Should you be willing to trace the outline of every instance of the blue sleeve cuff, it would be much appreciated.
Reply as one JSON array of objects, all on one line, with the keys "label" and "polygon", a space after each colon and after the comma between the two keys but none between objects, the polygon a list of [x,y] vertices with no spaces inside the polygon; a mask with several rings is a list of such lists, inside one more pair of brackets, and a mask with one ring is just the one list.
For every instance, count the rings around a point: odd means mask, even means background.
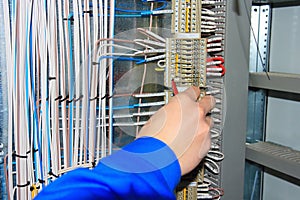
[{"label": "blue sleeve cuff", "polygon": [[139,173],[143,174],[160,172],[169,186],[169,188],[174,190],[176,186],[179,182],[181,176],[181,172],[179,163],[175,154],[166,144],[159,140],[154,138],[148,137],[142,137],[129,144],[120,150],[114,153],[110,156],[102,159],[101,162],[102,164],[107,166],[118,171],[128,173]]}]

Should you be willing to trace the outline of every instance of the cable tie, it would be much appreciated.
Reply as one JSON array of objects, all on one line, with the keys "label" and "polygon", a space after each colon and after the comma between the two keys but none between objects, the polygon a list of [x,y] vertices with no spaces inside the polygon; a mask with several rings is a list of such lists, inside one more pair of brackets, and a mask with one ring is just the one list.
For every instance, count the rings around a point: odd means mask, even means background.
[{"label": "cable tie", "polygon": [[77,99],[74,99],[74,102],[76,102],[80,100],[84,97],[84,95],[80,95]]},{"label": "cable tie", "polygon": [[25,184],[17,184],[17,187],[26,187],[30,185],[30,181],[26,181],[28,182]]},{"label": "cable tie", "polygon": [[73,102],[75,98],[74,98],[70,100],[66,100],[67,105],[68,104]]},{"label": "cable tie", "polygon": [[69,97],[69,95],[68,95],[63,99],[59,100],[59,102],[61,102],[66,101]]},{"label": "cable tie", "polygon": [[30,185],[30,190],[31,192],[35,190],[39,190],[40,189],[40,185],[36,186],[35,184],[31,186]]},{"label": "cable tie", "polygon": [[52,81],[50,80],[56,80],[56,77],[48,77],[48,80]]},{"label": "cable tie", "polygon": [[96,161],[94,161],[90,164],[92,164],[92,168],[95,168],[96,164]]},{"label": "cable tie", "polygon": [[99,99],[99,96],[97,96],[93,98],[90,98],[90,101],[93,101]]},{"label": "cable tie", "polygon": [[27,158],[28,157],[27,154],[27,152],[25,156],[24,155],[20,155],[16,154],[16,152],[15,150],[12,154],[12,156],[14,156],[20,158]]},{"label": "cable tie", "polygon": [[45,184],[45,180],[39,179],[38,178],[39,183],[43,184],[44,182]]},{"label": "cable tie", "polygon": [[59,178],[59,176],[54,174],[51,169],[48,173],[50,176],[54,176],[55,178]]},{"label": "cable tie", "polygon": [[68,18],[63,18],[63,20],[68,21],[69,20],[70,21],[74,21],[74,18],[72,17]]},{"label": "cable tie", "polygon": [[92,62],[92,65],[99,65],[99,62],[94,62],[96,61]]},{"label": "cable tie", "polygon": [[83,11],[84,14],[88,13],[89,14],[93,13],[92,12],[92,10],[87,10],[89,11]]},{"label": "cable tie", "polygon": [[109,99],[113,97],[108,95],[110,94],[105,94],[102,98],[101,96],[101,100],[106,99],[104,98]]},{"label": "cable tie", "polygon": [[59,95],[59,96],[55,98],[55,101],[62,99],[62,95]]}]

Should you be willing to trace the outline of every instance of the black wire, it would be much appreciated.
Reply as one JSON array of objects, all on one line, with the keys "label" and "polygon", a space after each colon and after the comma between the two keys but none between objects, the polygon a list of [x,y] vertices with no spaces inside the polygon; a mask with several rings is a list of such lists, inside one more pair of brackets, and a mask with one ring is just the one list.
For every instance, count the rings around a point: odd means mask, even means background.
[{"label": "black wire", "polygon": [[256,37],[255,36],[254,30],[251,23],[251,18],[247,10],[246,1],[247,0],[242,1],[244,2],[244,5],[248,19],[250,25],[251,31],[252,34],[255,42],[258,53],[263,69],[263,70],[266,74],[267,77],[270,81],[270,77],[267,71],[263,60],[262,55],[260,51],[258,42]]}]

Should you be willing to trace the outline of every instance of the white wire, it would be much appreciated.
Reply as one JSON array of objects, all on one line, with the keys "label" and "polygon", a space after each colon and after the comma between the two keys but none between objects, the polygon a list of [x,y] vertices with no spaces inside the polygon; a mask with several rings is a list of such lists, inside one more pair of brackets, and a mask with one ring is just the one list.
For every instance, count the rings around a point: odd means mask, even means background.
[{"label": "white wire", "polygon": [[[103,133],[104,131],[102,127],[97,129],[97,152],[96,159],[100,161],[100,157],[102,157],[103,152],[106,147],[104,147],[103,138]],[[100,0],[99,3],[99,11],[100,21],[99,25],[100,33],[99,38],[100,40],[103,39],[103,5],[102,0]],[[99,80],[99,85],[98,90],[99,96],[102,96],[104,94],[102,93],[104,81],[103,79],[103,75],[102,71],[106,71],[100,69]],[[103,109],[102,104],[104,104],[104,102],[100,100],[98,103],[99,110],[98,111],[98,115],[100,118],[103,116],[102,112],[106,113],[104,112],[106,111],[101,109]],[[102,124],[106,122],[106,119],[103,120],[99,119],[97,125],[97,127]],[[100,46],[101,46],[103,42],[104,41],[100,42]],[[104,60],[100,62],[103,63],[104,61]],[[106,79],[105,77],[105,81],[106,83]]]},{"label": "white wire", "polygon": [[[57,97],[56,85],[58,81],[57,82],[55,78],[55,81],[49,81],[49,98],[51,113],[53,117],[52,123],[51,136],[52,137],[50,143],[51,159],[51,163],[52,167],[51,169],[54,174],[58,174],[57,173],[59,169],[58,163],[59,165],[59,158],[57,150],[58,143],[59,143],[57,135],[59,134],[58,127],[58,106],[56,102],[53,100]],[[51,66],[49,69],[49,77],[58,77],[57,70],[57,54],[56,50],[57,46],[56,45],[57,40],[56,33],[56,21],[57,23],[56,14],[56,7],[55,2],[51,1],[49,4],[47,12],[48,16],[47,33],[48,36],[47,39],[49,54],[49,65]],[[54,17],[49,17],[49,16],[53,16]]]},{"label": "white wire", "polygon": [[[110,0],[110,18],[109,23],[109,38],[114,38],[115,19],[115,0]],[[113,94],[113,60],[111,59],[109,63],[109,93],[108,91],[109,96],[112,96]],[[109,149],[108,151],[111,155],[112,151],[113,133],[113,128],[111,124],[109,127]],[[110,98],[109,101],[109,123],[112,124],[113,114],[113,98]],[[113,50],[111,47],[110,52],[113,52]],[[112,41],[111,42],[112,44]]]},{"label": "white wire", "polygon": [[[37,175],[38,179],[43,180],[42,174],[42,170],[40,165],[41,161],[40,153],[38,153],[42,151],[42,149],[40,149],[38,143],[39,143],[38,138],[39,133],[39,129],[37,127],[37,129],[34,136],[35,143],[34,144],[37,149],[37,153],[34,155],[36,156],[35,163],[35,172]],[[32,22],[32,27],[37,27],[38,22],[37,18],[38,12],[37,14],[38,7],[37,2],[34,2],[33,7],[34,7],[32,17],[33,15]],[[37,47],[37,43],[38,37],[37,29],[33,29],[32,32],[32,36],[33,40],[32,45],[32,52],[36,52]],[[33,63],[32,67],[33,71],[33,74],[37,74],[38,64],[37,66],[37,61],[36,57],[38,56],[34,53],[33,54]],[[34,98],[33,96],[32,98],[33,104],[37,105],[37,102],[33,100]],[[37,82],[33,76],[32,78],[34,81],[34,85],[36,85],[36,81]],[[37,91],[34,91],[34,95],[35,93]],[[37,115],[36,118],[38,117]],[[38,126],[39,128],[39,123]]]},{"label": "white wire", "polygon": [[[82,111],[86,111],[87,109],[87,102],[89,98],[88,95],[88,84],[86,76],[87,78],[88,60],[88,54],[86,44],[87,43],[86,38],[86,27],[84,23],[85,20],[83,16],[79,14],[80,32],[81,49],[82,71],[82,75],[80,76],[80,80],[82,80],[82,89],[81,89],[83,97],[82,100]],[[85,112],[81,112],[80,136],[79,159],[79,163],[82,163],[85,157],[85,149],[84,149],[86,134],[86,117],[87,113]],[[79,13],[83,13],[82,6],[79,5],[83,5],[83,0],[80,0],[78,3]]]},{"label": "white wire", "polygon": [[[96,108],[97,102],[95,101],[90,101],[89,124],[89,161],[90,163],[94,162],[95,158],[95,154],[96,138],[96,112],[97,114]],[[94,32],[93,36],[94,36],[92,44],[94,44],[93,48],[96,49],[97,47],[96,40],[97,42],[98,36],[98,7],[94,5],[98,5],[98,4],[97,0],[93,0],[93,5],[92,9],[93,15],[93,22]],[[98,74],[98,67],[92,67],[91,70],[91,83],[90,98],[94,98],[97,94]],[[93,50],[92,53],[92,60],[96,59],[97,55],[95,50]]]},{"label": "white wire", "polygon": [[[65,53],[67,53],[63,50],[65,49],[64,35],[63,18],[67,17],[62,15],[62,10],[63,8],[62,1],[57,1],[58,5],[58,23],[59,39],[59,43],[61,51],[60,52],[60,78],[59,76],[60,82],[60,93],[64,99],[66,97],[65,80],[65,64],[64,66],[65,60]],[[66,140],[65,136],[67,133],[67,126],[66,101],[62,101],[64,102],[61,102],[62,116],[62,121],[61,119],[63,129],[62,134],[63,143],[61,148],[63,152],[63,163],[62,167],[66,165],[67,159],[66,144]]]},{"label": "white wire", "polygon": [[[48,140],[49,132],[47,125],[49,117],[47,111],[47,103],[46,99],[48,98],[47,89],[48,72],[47,65],[47,36],[44,31],[46,30],[46,13],[45,7],[42,2],[39,2],[39,11],[41,12],[40,16],[40,20],[39,39],[39,45],[41,62],[40,63],[41,75],[40,80],[41,78],[41,110],[42,112],[41,117],[41,121],[42,139],[43,137],[42,144],[43,148],[42,146],[43,152],[42,150],[43,158],[43,172],[44,176],[48,173],[50,168],[49,164],[50,160],[50,152],[48,152],[48,145],[50,141]],[[46,185],[48,184],[48,180],[44,179]]]},{"label": "white wire", "polygon": [[[133,51],[138,52],[140,51],[134,48],[132,48],[125,46],[114,44],[103,44],[101,45],[100,45],[97,51],[97,55],[98,57],[102,55],[102,53],[101,52],[108,47],[118,48],[123,49],[130,51]],[[135,54],[130,54],[133,55]],[[125,54],[124,52],[123,54]]]},{"label": "white wire", "polygon": [[[7,84],[8,98],[12,99],[12,101],[8,101],[8,132],[14,133],[13,132],[13,123],[12,119],[13,117],[12,112],[13,114],[13,108],[12,83],[13,80],[12,75],[13,75],[12,70],[13,63],[12,58],[13,53],[12,52],[12,44],[11,37],[10,32],[11,34],[10,24],[8,19],[10,19],[9,12],[9,0],[3,0],[3,10],[4,18],[7,20],[4,20],[4,26],[6,46],[6,52],[7,72],[8,80]],[[8,197],[12,198],[13,194],[13,183],[12,170],[13,172],[12,165],[12,149],[13,139],[12,134],[8,134],[8,158],[7,163],[8,173],[7,171],[8,177]]]},{"label": "white wire", "polygon": [[157,34],[156,34],[149,30],[141,28],[137,28],[137,30],[143,34],[146,34],[144,35],[151,37],[149,38],[153,38],[159,41],[160,42],[166,43],[166,39],[163,38]]},{"label": "white wire", "polygon": [[153,41],[155,40],[143,39],[137,39],[133,40],[136,42],[140,42],[150,45],[152,45],[164,48],[166,47],[166,44],[161,42]]},{"label": "white wire", "polygon": [[[79,84],[81,78],[80,75],[81,70],[80,69],[80,40],[80,26],[79,13],[78,6],[82,4],[80,3],[79,5],[78,0],[74,0],[73,3],[73,8],[74,16],[73,14],[74,22],[74,54],[75,74],[75,82],[76,86],[75,90],[75,97],[79,98],[81,94],[80,88],[81,84]],[[80,129],[79,131],[80,123],[80,101],[78,101],[74,104],[76,105],[75,114],[75,125],[74,140],[73,161],[73,166],[79,165],[78,164],[78,160],[79,156],[78,154],[80,135]]]}]

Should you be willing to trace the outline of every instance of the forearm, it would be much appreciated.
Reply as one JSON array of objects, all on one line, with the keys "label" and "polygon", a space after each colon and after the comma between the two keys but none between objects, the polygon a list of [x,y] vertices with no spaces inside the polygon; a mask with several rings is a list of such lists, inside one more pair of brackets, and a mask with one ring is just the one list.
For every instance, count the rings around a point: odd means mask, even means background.
[{"label": "forearm", "polygon": [[44,189],[36,199],[154,199],[175,199],[174,194],[174,190],[180,178],[180,167],[176,157],[170,148],[160,141],[153,138],[140,138],[125,147],[121,150],[106,158],[102,159],[100,163],[93,170],[85,169],[77,169],[63,176]]}]

